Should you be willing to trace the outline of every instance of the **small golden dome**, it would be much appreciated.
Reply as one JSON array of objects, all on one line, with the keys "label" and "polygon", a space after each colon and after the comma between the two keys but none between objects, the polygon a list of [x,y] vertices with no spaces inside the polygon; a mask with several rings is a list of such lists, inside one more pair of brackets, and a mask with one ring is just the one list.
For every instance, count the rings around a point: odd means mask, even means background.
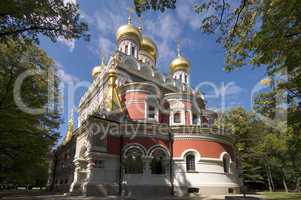
[{"label": "small golden dome", "polygon": [[104,64],[100,64],[102,65],[95,66],[92,71],[92,75],[93,79],[97,79],[96,78],[102,71],[105,66]]},{"label": "small golden dome", "polygon": [[123,25],[119,27],[116,33],[116,39],[117,43],[122,37],[133,37],[135,38],[140,42],[142,38],[140,30],[136,27],[134,27],[131,23],[131,19],[129,18],[128,24]]},{"label": "small golden dome", "polygon": [[182,70],[188,73],[190,69],[190,63],[187,59],[182,56],[178,55],[175,59],[173,59],[169,66],[170,68],[170,72],[173,73],[179,70]]},{"label": "small golden dome", "polygon": [[142,38],[140,50],[143,50],[150,54],[153,58],[155,61],[157,57],[157,47],[153,40],[150,38],[146,36],[143,36]]}]

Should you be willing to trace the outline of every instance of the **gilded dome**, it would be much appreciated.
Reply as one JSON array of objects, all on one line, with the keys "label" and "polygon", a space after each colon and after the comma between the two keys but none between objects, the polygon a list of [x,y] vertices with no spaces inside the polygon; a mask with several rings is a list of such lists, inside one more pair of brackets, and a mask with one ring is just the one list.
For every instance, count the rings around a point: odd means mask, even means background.
[{"label": "gilded dome", "polygon": [[174,59],[173,59],[169,66],[170,68],[170,72],[174,73],[175,72],[179,70],[182,70],[188,73],[190,69],[190,62],[184,57],[179,55]]},{"label": "gilded dome", "polygon": [[157,47],[153,40],[150,38],[146,36],[143,36],[141,41],[141,45],[140,49],[145,51],[150,54],[153,58],[155,61],[157,57]]},{"label": "gilded dome", "polygon": [[100,64],[102,65],[95,66],[92,71],[92,75],[93,79],[97,79],[96,78],[102,71],[105,66],[104,64]]},{"label": "gilded dome", "polygon": [[116,33],[116,41],[119,41],[122,37],[126,36],[124,37],[133,37],[135,38],[140,42],[142,38],[140,30],[136,27],[132,25],[130,19],[129,20],[128,24],[123,25],[119,27]]}]

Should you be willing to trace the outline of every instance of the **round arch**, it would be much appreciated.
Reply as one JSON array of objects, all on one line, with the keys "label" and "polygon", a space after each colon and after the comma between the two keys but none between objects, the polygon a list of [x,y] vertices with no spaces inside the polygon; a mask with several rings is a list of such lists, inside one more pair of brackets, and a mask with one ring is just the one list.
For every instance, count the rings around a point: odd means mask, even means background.
[{"label": "round arch", "polygon": [[147,155],[147,151],[143,145],[136,143],[128,143],[130,144],[126,144],[123,148],[122,153],[123,151],[123,157],[126,157],[126,155],[129,150],[135,148],[133,149],[137,149],[143,154],[141,155],[145,156]]},{"label": "round arch", "polygon": [[230,163],[232,162],[232,159],[229,153],[227,152],[222,152],[220,155],[219,160],[222,161],[223,161],[223,160],[226,155],[229,159]]},{"label": "round arch", "polygon": [[197,150],[193,149],[187,149],[181,154],[181,158],[184,159],[185,159],[186,156],[190,154],[196,155],[195,156],[198,161],[199,159],[200,161],[201,156],[199,152]]},{"label": "round arch", "polygon": [[170,158],[170,153],[168,149],[164,146],[159,144],[155,144],[157,145],[154,145],[148,149],[147,154],[148,156],[152,157],[153,153],[157,150],[162,150],[168,158],[169,156]]}]

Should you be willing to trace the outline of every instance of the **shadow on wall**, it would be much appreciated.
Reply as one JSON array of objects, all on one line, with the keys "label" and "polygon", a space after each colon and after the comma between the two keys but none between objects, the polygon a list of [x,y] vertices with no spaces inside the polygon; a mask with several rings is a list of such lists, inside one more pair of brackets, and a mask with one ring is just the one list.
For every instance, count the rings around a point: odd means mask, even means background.
[{"label": "shadow on wall", "polygon": [[[199,192],[196,188],[195,191],[188,191],[189,188],[192,188],[192,184],[188,179],[185,172],[186,172],[186,170],[184,166],[178,165],[173,162],[174,167],[173,168],[173,172],[174,180],[178,181],[177,182],[175,186],[174,184],[174,195],[177,196],[184,196],[189,194],[189,192],[194,193],[199,193]],[[181,176],[177,175],[179,174],[180,171]]]}]

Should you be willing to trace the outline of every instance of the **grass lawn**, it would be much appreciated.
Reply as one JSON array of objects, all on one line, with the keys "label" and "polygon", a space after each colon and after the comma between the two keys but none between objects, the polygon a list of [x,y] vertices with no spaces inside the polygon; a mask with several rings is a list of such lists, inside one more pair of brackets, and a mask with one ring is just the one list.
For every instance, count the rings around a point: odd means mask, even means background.
[{"label": "grass lawn", "polygon": [[262,192],[264,193],[260,193],[267,197],[265,198],[268,200],[301,200],[301,193],[294,193],[278,192]]}]

